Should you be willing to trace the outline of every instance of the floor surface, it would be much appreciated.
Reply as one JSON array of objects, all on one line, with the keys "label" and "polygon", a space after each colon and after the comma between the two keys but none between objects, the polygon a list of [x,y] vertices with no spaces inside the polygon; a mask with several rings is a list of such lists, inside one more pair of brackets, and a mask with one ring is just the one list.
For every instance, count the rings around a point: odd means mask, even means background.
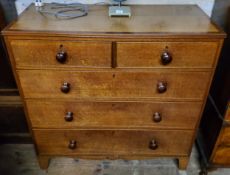
[{"label": "floor surface", "polygon": [[[29,144],[7,144],[3,145],[0,145],[0,175],[199,175],[200,169],[198,161],[198,153],[194,147],[192,153],[190,160],[189,165],[186,171],[178,171],[176,160],[168,158],[155,159],[151,160],[140,160],[142,161],[134,160],[130,161],[118,160],[113,161],[105,160],[101,161],[95,160],[87,160],[67,158],[55,158],[51,160],[50,165],[47,171],[41,170],[38,165],[33,145]],[[217,170],[210,172],[209,175],[230,175],[230,169],[217,169]]]}]

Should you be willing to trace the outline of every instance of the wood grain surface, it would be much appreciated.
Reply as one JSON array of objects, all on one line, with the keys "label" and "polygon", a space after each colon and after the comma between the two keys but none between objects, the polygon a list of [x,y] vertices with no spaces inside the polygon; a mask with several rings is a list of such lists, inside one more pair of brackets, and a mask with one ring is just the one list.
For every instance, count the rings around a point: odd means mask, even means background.
[{"label": "wood grain surface", "polygon": [[[195,67],[204,68],[212,68],[215,60],[216,50],[218,46],[218,42],[176,42],[176,40],[173,42],[132,42],[117,42],[117,67],[156,67],[169,68],[174,67],[179,68],[183,67],[184,68],[197,68]],[[161,60],[161,56],[164,51],[168,51],[172,56],[172,62],[167,65],[162,65]]]},{"label": "wood grain surface", "polygon": [[[78,155],[113,155],[115,156],[120,154],[123,155],[164,155],[168,156],[179,155],[187,155],[188,151],[189,151],[188,146],[190,145],[192,133],[191,131],[187,131],[165,130],[161,131],[141,130],[79,130],[33,130],[34,134],[38,148],[41,155]],[[153,139],[157,141],[158,147],[156,150],[149,149],[149,142]],[[76,140],[76,149],[69,149],[69,140]]]},{"label": "wood grain surface", "polygon": [[228,146],[229,147],[225,146],[221,146],[217,148],[213,157],[212,160],[213,163],[219,165],[227,165],[225,166],[229,165],[230,159],[230,147]]},{"label": "wood grain surface", "polygon": [[230,127],[228,126],[224,127],[221,129],[220,135],[218,139],[218,145],[223,146],[223,145],[226,146],[230,147]]},{"label": "wood grain surface", "polygon": [[[59,20],[50,15],[42,15],[31,5],[17,20],[6,28],[3,32],[13,69],[21,95],[23,99],[28,121],[34,137],[41,167],[47,168],[50,157],[61,155],[66,156],[78,156],[84,158],[101,158],[117,159],[122,158],[139,159],[163,156],[170,156],[179,158],[179,168],[186,168],[197,128],[218,58],[225,34],[195,5],[167,5],[131,6],[132,12],[131,18],[108,18],[108,6],[90,6],[88,16],[69,20]],[[168,65],[161,65],[161,55],[164,51],[172,60]],[[47,10],[52,8],[50,4],[43,7]],[[56,58],[64,60],[63,64],[57,62]]]},{"label": "wood grain surface", "polygon": [[[68,101],[46,100],[27,100],[26,104],[31,121],[34,128],[57,128],[55,129],[68,128],[90,128],[138,128],[157,128],[161,129],[170,128],[177,129],[175,128],[184,129],[194,129],[197,122],[198,118],[201,108],[201,103],[197,102],[179,102],[175,103],[171,102],[113,102],[106,101],[98,102],[84,102]],[[65,117],[67,112],[73,112],[73,121],[65,121],[64,117]],[[161,116],[161,122],[154,122],[154,115],[157,111]]]},{"label": "wood grain surface", "polygon": [[[24,66],[36,66],[41,68],[51,66],[55,66],[53,67],[60,66],[65,67],[69,66],[74,67],[111,67],[111,57],[112,47],[111,42],[80,42],[76,41],[74,42],[66,41],[64,37],[63,40],[55,41],[50,41],[44,40],[46,41],[36,40],[13,40],[11,43],[12,48],[16,64],[17,67]],[[63,65],[56,60],[56,54],[61,51],[66,52],[67,58]]]},{"label": "wood grain surface", "polygon": [[[210,72],[167,72],[161,71],[143,72],[127,71],[129,72],[115,71],[88,71],[82,72],[74,71],[36,70],[19,70],[18,73],[25,98],[59,98],[68,99],[91,98],[146,98],[153,99],[155,98],[169,100],[203,100],[205,90],[210,79]],[[167,82],[167,91],[164,93],[158,93],[157,88],[157,84],[162,81]],[[70,83],[70,89],[69,93],[62,93],[60,89],[64,81]]]},{"label": "wood grain surface", "polygon": [[[151,5],[145,6],[141,5],[131,6],[132,12],[131,18],[110,18],[108,15],[108,6],[90,6],[88,15],[84,17],[68,20],[60,20],[51,15],[41,15],[35,8],[33,4],[20,16],[19,20],[7,29],[7,32],[17,31],[17,33],[24,32],[45,32],[66,33],[70,32],[76,34],[82,33],[83,34],[101,33],[108,34],[116,32],[129,34],[138,33],[146,34],[147,33],[164,33],[173,34],[177,33],[206,35],[207,33],[211,33],[218,34],[219,30],[202,11],[199,7],[195,5],[191,6],[183,5],[174,6],[166,5]],[[47,4],[44,10],[49,10],[53,6]]]}]

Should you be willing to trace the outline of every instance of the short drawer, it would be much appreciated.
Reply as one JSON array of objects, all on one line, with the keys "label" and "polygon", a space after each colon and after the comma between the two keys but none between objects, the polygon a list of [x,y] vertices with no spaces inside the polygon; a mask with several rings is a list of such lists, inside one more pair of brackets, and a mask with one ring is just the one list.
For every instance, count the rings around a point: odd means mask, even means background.
[{"label": "short drawer", "polygon": [[170,102],[99,102],[82,102],[70,101],[66,102],[54,100],[26,100],[27,109],[33,128],[53,128],[59,129],[64,128],[68,129],[81,128],[83,129],[88,128],[165,128],[194,129],[198,120],[201,107],[201,103],[183,102],[172,103]]},{"label": "short drawer", "polygon": [[51,66],[60,67],[68,66],[85,67],[111,67],[111,51],[112,51],[110,42],[98,42],[84,41],[86,42],[80,41],[55,41],[33,40],[14,40],[10,42],[11,46],[16,65],[16,67],[24,66],[43,67]]},{"label": "short drawer", "polygon": [[157,67],[166,68],[170,67],[191,68],[210,68],[214,66],[216,52],[218,48],[218,42],[117,42],[117,67]]},{"label": "short drawer", "polygon": [[125,155],[144,155],[148,156],[159,155],[175,156],[182,155],[188,155],[191,145],[193,133],[192,131],[172,130],[164,130],[154,131],[142,130],[138,131],[132,130],[33,130],[35,138],[36,143],[40,154],[51,155],[53,154],[58,155]]},{"label": "short drawer", "polygon": [[163,71],[147,72],[122,72],[102,71],[94,72],[87,71],[83,72],[69,71],[34,70],[19,70],[18,73],[21,85],[25,98],[62,98],[66,99],[81,98],[144,98],[152,99],[150,98],[169,99],[175,100],[177,99],[202,100],[205,94],[205,92],[210,80],[211,72],[167,72]]}]

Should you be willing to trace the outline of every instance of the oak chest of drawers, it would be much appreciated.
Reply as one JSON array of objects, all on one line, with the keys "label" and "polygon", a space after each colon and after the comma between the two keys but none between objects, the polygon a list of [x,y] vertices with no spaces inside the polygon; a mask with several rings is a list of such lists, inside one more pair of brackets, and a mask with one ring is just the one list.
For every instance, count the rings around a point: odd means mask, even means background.
[{"label": "oak chest of drawers", "polygon": [[[186,168],[200,117],[222,44],[224,35],[197,6],[132,6],[132,18],[108,18],[108,6],[90,6],[88,16],[69,20],[61,20],[55,19],[50,16],[43,16],[31,5],[17,20],[3,31],[5,41],[10,57],[14,72],[24,105],[28,120],[37,150],[39,160],[41,168],[47,168],[49,159],[53,156],[66,156],[95,159],[143,159],[159,157],[167,157],[178,158],[180,167]],[[47,9],[51,6],[46,4]]]}]

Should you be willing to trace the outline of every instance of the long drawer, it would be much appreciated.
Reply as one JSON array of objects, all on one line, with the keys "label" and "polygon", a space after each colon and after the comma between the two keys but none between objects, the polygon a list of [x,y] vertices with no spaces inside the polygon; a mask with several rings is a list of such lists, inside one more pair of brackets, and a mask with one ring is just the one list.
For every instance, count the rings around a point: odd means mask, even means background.
[{"label": "long drawer", "polygon": [[[80,41],[55,41],[33,40],[12,40],[11,43],[12,51],[15,59],[16,67],[24,66],[43,67],[51,66],[56,67],[67,67],[65,66],[72,67],[70,66],[79,67],[111,67],[111,57],[112,49],[111,42],[90,42],[84,41],[86,42]],[[58,54],[58,60],[56,58]]]},{"label": "long drawer", "polygon": [[[159,67],[163,68],[173,67],[196,68],[194,67],[201,68],[209,68],[213,67],[215,59],[216,51],[218,47],[218,42],[168,42],[162,41],[164,42],[117,42],[117,67]],[[170,57],[171,62],[167,61]]]},{"label": "long drawer", "polygon": [[167,128],[194,129],[198,120],[199,115],[201,108],[201,103],[181,102],[174,103],[168,102],[162,103],[164,102],[82,102],[70,101],[44,100],[27,100],[26,103],[27,108],[33,128],[60,128],[58,129],[67,128],[136,128]]},{"label": "long drawer", "polygon": [[145,155],[149,156],[158,155],[176,156],[181,155],[187,155],[189,151],[193,133],[192,131],[172,130],[153,131],[141,130],[137,131],[133,130],[33,130],[38,149],[40,154],[49,155],[117,155]]},{"label": "long drawer", "polygon": [[[172,100],[183,99],[202,100],[205,94],[206,88],[209,83],[211,72],[167,72],[157,70],[150,72],[144,72],[126,71],[128,72],[104,71],[93,72],[87,71],[83,72],[71,71],[45,70],[19,70],[18,73],[25,99],[26,98],[61,98],[65,99],[86,98],[144,98],[174,99]],[[69,93],[63,93],[67,91]]]}]

